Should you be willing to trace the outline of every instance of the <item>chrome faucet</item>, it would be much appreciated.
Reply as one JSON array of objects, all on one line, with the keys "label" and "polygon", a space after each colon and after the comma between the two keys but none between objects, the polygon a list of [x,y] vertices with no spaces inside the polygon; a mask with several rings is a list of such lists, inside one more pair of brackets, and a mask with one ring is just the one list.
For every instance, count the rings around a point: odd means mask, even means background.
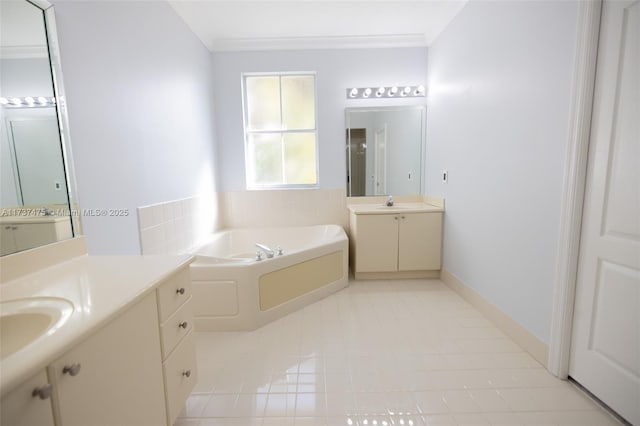
[{"label": "chrome faucet", "polygon": [[272,249],[265,245],[264,244],[256,243],[255,246],[263,251],[267,258],[273,258],[274,256],[274,252]]},{"label": "chrome faucet", "polygon": [[386,202],[386,206],[390,207],[394,205],[393,196],[390,195],[387,200]]}]

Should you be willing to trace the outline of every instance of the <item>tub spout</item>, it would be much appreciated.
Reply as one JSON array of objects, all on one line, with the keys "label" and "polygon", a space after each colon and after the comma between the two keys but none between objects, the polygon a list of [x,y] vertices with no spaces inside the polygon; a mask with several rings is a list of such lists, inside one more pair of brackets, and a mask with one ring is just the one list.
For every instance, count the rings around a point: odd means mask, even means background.
[{"label": "tub spout", "polygon": [[256,243],[255,246],[262,250],[268,259],[269,258],[273,258],[274,256],[274,252],[272,249],[265,245],[264,244]]}]

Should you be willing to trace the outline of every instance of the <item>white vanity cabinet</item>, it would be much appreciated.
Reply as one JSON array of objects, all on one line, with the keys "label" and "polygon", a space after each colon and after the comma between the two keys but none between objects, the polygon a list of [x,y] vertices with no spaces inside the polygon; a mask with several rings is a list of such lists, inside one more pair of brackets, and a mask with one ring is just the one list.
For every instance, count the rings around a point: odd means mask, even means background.
[{"label": "white vanity cabinet", "polygon": [[441,267],[442,220],[442,211],[414,211],[404,212],[400,209],[383,212],[376,210],[370,211],[364,209],[357,211],[352,211],[350,215],[350,228],[352,265],[356,278],[413,277],[423,277],[436,276]]},{"label": "white vanity cabinet", "polygon": [[69,217],[49,216],[44,216],[41,218],[3,218],[0,221],[0,255],[5,255],[37,247],[55,242],[72,238],[71,223]]},{"label": "white vanity cabinet", "polygon": [[53,387],[48,382],[45,371],[43,370],[27,380],[3,397],[0,403],[0,425],[23,426],[54,426],[54,420],[51,401],[51,395]]},{"label": "white vanity cabinet", "polygon": [[156,295],[153,291],[140,301],[49,365],[49,376],[54,386],[54,406],[60,425],[68,426],[133,425],[167,425],[164,396]]},{"label": "white vanity cabinet", "polygon": [[166,398],[166,407],[168,424],[172,425],[185,403],[188,396],[194,388],[197,378],[195,343],[193,332],[193,315],[191,305],[191,281],[189,268],[184,268],[170,277],[157,289],[160,327],[161,335],[164,382]]}]

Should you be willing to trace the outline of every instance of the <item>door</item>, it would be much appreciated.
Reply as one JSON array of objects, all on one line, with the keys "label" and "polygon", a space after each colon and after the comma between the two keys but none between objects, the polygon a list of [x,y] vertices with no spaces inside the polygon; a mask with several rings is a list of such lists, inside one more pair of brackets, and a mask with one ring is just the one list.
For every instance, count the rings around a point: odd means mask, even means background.
[{"label": "door", "polygon": [[640,1],[604,1],[598,54],[589,157],[571,347],[569,374],[629,422],[640,426]]},{"label": "door", "polygon": [[165,399],[156,298],[154,292],[78,344],[50,365],[48,373],[53,385],[61,424],[65,426],[166,425]]},{"label": "door", "polygon": [[53,119],[23,120],[15,120],[10,122],[11,133],[19,181],[22,194],[22,201],[24,205],[52,204],[64,204],[68,203],[65,177],[57,121]]},{"label": "door", "polygon": [[386,123],[383,127],[375,130],[374,136],[375,154],[374,179],[374,187],[375,195],[387,195],[386,183],[387,155],[386,151],[387,147],[387,138]]},{"label": "door", "polygon": [[348,135],[347,137],[349,153],[348,160],[348,177],[350,188],[349,196],[365,196],[366,186],[366,129],[363,128],[359,129],[347,129]]},{"label": "door", "polygon": [[378,214],[365,215],[361,214],[356,216],[356,272],[388,272],[397,271],[398,251],[398,215]]},{"label": "door", "polygon": [[441,247],[442,225],[442,213],[436,212],[434,213],[417,213],[400,215],[398,261],[398,271],[404,271],[437,270],[441,269]]}]

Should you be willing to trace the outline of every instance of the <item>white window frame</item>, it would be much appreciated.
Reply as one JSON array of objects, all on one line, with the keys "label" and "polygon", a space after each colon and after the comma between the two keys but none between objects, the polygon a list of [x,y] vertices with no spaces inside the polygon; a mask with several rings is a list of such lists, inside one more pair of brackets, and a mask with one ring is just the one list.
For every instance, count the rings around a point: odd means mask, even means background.
[{"label": "white window frame", "polygon": [[[318,126],[317,73],[314,71],[299,71],[297,72],[254,72],[241,74],[242,99],[243,119],[244,141],[245,165],[245,174],[246,190],[252,190],[285,189],[310,189],[319,187],[319,147]],[[277,77],[290,76],[313,76],[314,82],[314,121],[315,127],[312,129],[301,129],[289,130],[285,129],[271,130],[248,130],[248,118],[246,81],[247,77],[262,77],[260,76],[268,77],[279,76]],[[315,137],[315,161],[316,179],[314,184],[255,184],[250,181],[248,138],[250,134],[271,134],[276,133],[280,134],[293,133],[309,133],[313,130]],[[282,110],[282,89],[280,85],[280,97],[281,95],[280,107]]]}]

